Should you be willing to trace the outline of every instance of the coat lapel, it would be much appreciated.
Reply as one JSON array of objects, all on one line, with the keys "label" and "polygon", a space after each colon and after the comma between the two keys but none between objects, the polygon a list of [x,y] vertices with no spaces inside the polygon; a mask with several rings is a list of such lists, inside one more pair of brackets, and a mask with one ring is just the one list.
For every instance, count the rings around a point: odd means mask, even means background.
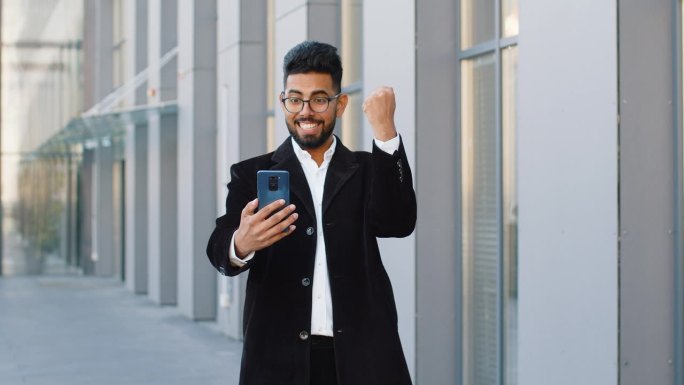
[{"label": "coat lapel", "polygon": [[290,174],[290,190],[292,194],[296,195],[303,204],[305,209],[311,218],[316,218],[312,197],[309,186],[300,163],[294,152],[289,136],[278,148],[274,153],[271,159],[274,164],[270,169],[287,170]]},{"label": "coat lapel", "polygon": [[356,161],[354,154],[349,149],[344,146],[338,138],[337,141],[337,146],[327,172],[324,189],[322,208],[324,214],[336,195],[353,174],[358,170],[359,165]]},{"label": "coat lapel", "polygon": [[[278,148],[274,153],[272,157],[274,164],[271,169],[287,170],[290,174],[290,191],[295,194],[304,205],[307,212],[312,218],[316,218],[311,192],[307,181],[300,163],[294,152],[289,136]],[[325,212],[335,196],[349,179],[358,169],[359,165],[356,161],[353,153],[341,143],[338,137],[336,148],[328,169],[324,186],[324,193],[322,205],[323,212]]]}]

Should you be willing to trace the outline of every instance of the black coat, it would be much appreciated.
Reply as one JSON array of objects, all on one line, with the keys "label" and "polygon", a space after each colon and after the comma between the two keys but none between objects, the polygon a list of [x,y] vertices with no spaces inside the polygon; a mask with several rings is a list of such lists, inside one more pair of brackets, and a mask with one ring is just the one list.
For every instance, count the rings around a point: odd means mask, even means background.
[{"label": "black coat", "polygon": [[[225,215],[218,218],[207,248],[207,253],[212,264],[223,274],[233,276],[249,269],[243,321],[244,341],[240,385],[309,385],[309,341],[306,337],[310,329],[312,298],[312,285],[308,282],[313,276],[316,241],[316,220],[312,198],[305,175],[288,138],[276,151],[232,165]],[[373,153],[349,151],[339,140],[325,179],[322,216],[333,308],[334,343],[339,385],[358,385],[411,384],[397,329],[397,316],[392,287],[379,253],[376,237],[406,237],[414,231],[416,217],[416,202],[411,173],[403,145],[391,156],[374,146]],[[289,170],[290,175],[291,203],[296,205],[299,216],[294,233],[256,254],[247,265],[239,269],[230,265],[228,256],[230,240],[239,223],[242,208],[256,197],[256,172],[265,169]]]}]

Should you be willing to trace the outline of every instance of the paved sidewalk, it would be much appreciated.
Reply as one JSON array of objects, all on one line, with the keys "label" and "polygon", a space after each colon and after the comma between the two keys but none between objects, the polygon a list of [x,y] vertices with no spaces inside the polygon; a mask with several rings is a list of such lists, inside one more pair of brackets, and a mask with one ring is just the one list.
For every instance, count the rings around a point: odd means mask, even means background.
[{"label": "paved sidewalk", "polygon": [[177,308],[156,306],[144,296],[137,296],[127,291],[118,281],[106,278],[37,276],[0,278],[0,385],[107,385],[112,384],[153,385],[233,385],[237,383],[241,350],[241,344],[224,336],[210,326],[194,322],[179,314]]}]

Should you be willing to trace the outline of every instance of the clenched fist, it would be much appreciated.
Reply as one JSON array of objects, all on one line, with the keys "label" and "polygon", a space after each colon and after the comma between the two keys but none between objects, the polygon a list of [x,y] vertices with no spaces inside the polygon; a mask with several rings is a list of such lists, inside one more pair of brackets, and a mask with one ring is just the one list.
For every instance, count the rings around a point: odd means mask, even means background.
[{"label": "clenched fist", "polygon": [[375,138],[381,141],[387,141],[397,136],[396,128],[394,122],[394,115],[396,104],[394,92],[391,87],[380,87],[370,94],[363,103],[363,110],[367,118],[373,129]]}]

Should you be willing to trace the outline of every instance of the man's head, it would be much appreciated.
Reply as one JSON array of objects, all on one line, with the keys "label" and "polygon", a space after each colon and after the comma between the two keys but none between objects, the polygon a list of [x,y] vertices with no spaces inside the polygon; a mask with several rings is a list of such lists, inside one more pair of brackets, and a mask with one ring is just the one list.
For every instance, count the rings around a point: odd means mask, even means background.
[{"label": "man's head", "polygon": [[286,55],[284,59],[283,69],[284,75],[284,83],[286,83],[289,75],[296,74],[300,74],[313,72],[327,74],[331,76],[334,88],[336,93],[341,92],[341,81],[343,71],[340,58],[337,52],[337,48],[329,44],[313,41],[304,41],[291,49]]},{"label": "man's head", "polygon": [[341,62],[335,47],[324,43],[305,41],[291,49],[284,58],[284,90],[281,96],[281,103],[289,132],[298,144],[305,149],[327,148],[332,141],[331,136],[335,126],[336,118],[341,116],[348,101],[348,96],[340,93],[342,71]]}]

